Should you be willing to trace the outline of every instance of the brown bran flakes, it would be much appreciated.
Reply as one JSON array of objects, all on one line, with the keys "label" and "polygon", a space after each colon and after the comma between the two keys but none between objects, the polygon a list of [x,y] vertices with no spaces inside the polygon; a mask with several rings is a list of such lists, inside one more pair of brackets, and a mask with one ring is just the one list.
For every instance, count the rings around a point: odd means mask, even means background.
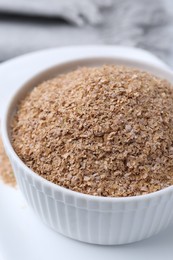
[{"label": "brown bran flakes", "polygon": [[103,66],[95,68],[82,68],[42,83],[33,89],[19,105],[12,127],[12,142],[16,152],[25,164],[41,176],[54,183],[72,190],[87,194],[116,197],[141,195],[160,190],[173,184],[173,87],[166,81],[136,69],[118,66]]},{"label": "brown bran flakes", "polygon": [[1,138],[0,139],[0,178],[4,183],[9,184],[9,185],[14,187],[16,184],[15,178],[13,172],[10,162],[5,152]]}]

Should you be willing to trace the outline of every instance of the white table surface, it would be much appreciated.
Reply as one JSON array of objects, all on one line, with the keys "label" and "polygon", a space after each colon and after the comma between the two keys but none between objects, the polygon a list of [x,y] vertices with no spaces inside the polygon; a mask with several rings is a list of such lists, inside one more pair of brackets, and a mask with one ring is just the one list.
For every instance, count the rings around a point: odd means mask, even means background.
[{"label": "white table surface", "polygon": [[[111,260],[115,259],[122,260],[144,260],[149,259],[156,260],[173,260],[173,226],[170,226],[167,230],[156,236],[141,242],[122,246],[103,246],[91,245],[75,241],[65,237],[57,233],[46,227],[27,205],[22,195],[19,190],[10,187],[0,182],[0,260],[55,260],[59,259],[84,260],[92,259],[97,260],[105,260],[105,258]],[[30,76],[47,67],[56,64],[57,62],[77,57],[87,56],[97,53],[112,53],[116,52],[121,53],[126,56],[134,56],[138,59],[144,59],[161,66],[166,66],[156,58],[148,53],[141,51],[136,51],[132,49],[126,49],[115,47],[99,47],[92,47],[60,49],[56,49],[44,51],[23,56],[0,65],[0,99],[1,109],[5,104],[10,92],[11,93]],[[2,108],[0,113],[3,113]]]}]

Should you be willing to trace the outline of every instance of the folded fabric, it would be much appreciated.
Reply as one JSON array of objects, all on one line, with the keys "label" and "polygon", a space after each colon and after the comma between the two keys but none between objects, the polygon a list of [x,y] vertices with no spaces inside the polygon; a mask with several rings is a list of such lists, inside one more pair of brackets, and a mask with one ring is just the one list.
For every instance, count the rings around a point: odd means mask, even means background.
[{"label": "folded fabric", "polygon": [[8,0],[0,0],[0,13],[26,16],[34,16],[52,18],[61,18],[69,22],[79,25],[83,25],[87,21],[92,24],[96,24],[101,22],[102,18],[100,11],[100,9],[104,8],[111,7],[112,3],[112,0],[54,0],[12,0],[14,1]]},{"label": "folded fabric", "polygon": [[[115,44],[140,47],[150,51],[168,63],[173,66],[173,16],[171,12],[173,9],[173,0],[159,0],[155,1],[147,0],[114,0],[110,1],[102,0],[14,0],[0,0],[0,61],[2,61],[24,53],[45,48],[70,45],[99,44]],[[55,19],[48,19],[48,17],[60,17],[73,23],[73,25],[60,22]],[[33,17],[41,16],[47,19],[33,19]],[[7,14],[9,11],[9,15],[2,18],[1,13]],[[82,27],[74,26],[74,24],[84,25]],[[168,9],[165,1],[170,3]],[[16,3],[24,3],[19,7]],[[111,8],[106,8],[111,5]],[[31,9],[31,3],[33,4]]]}]

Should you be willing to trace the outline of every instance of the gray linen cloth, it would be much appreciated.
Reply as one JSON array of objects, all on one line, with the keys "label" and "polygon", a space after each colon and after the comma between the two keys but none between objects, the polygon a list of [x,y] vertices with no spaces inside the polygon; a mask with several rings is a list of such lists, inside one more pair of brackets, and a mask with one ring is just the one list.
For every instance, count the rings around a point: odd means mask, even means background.
[{"label": "gray linen cloth", "polygon": [[116,44],[140,47],[150,51],[172,66],[173,66],[173,48],[172,44],[173,36],[173,0],[0,0],[0,62],[24,53],[50,47],[85,44]]}]

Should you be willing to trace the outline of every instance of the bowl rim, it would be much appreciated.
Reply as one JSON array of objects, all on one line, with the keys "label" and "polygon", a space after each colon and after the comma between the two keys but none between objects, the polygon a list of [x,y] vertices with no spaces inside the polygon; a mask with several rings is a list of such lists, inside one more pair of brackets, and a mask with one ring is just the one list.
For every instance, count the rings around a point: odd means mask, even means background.
[{"label": "bowl rim", "polygon": [[[13,94],[9,96],[6,107],[5,107],[1,122],[1,128],[2,140],[8,156],[13,158],[14,161],[24,169],[26,173],[40,182],[46,187],[51,187],[54,191],[63,192],[64,194],[74,196],[78,198],[82,198],[88,200],[93,201],[117,203],[135,201],[147,200],[169,193],[173,192],[173,185],[167,187],[158,191],[157,191],[142,195],[131,196],[125,197],[109,197],[97,196],[83,193],[71,190],[59,185],[52,182],[42,177],[27,166],[19,157],[15,151],[10,140],[8,132],[8,122],[10,110],[13,103],[16,98],[17,98],[21,91],[25,89],[31,82],[40,78],[45,74],[48,74],[53,71],[57,69],[59,66],[68,65],[75,62],[77,63],[83,61],[94,60],[99,59],[99,60],[107,58],[110,59],[110,56],[103,55],[105,56],[100,57],[95,56],[87,58],[83,58],[73,59],[69,61],[61,62],[47,68],[37,73],[32,76],[19,86],[16,90],[11,93]],[[117,60],[126,61],[138,64],[145,67],[149,70],[151,69],[156,70],[166,75],[173,80],[173,72],[167,68],[162,67],[154,64],[150,64],[150,62],[133,60],[132,58],[122,58],[122,59],[118,57]],[[116,55],[112,56],[112,60],[116,60]],[[135,66],[133,66],[138,69],[142,68]],[[30,87],[30,89],[34,88],[35,86]],[[152,71],[151,74],[155,74]],[[144,70],[146,69],[141,69]]]}]

